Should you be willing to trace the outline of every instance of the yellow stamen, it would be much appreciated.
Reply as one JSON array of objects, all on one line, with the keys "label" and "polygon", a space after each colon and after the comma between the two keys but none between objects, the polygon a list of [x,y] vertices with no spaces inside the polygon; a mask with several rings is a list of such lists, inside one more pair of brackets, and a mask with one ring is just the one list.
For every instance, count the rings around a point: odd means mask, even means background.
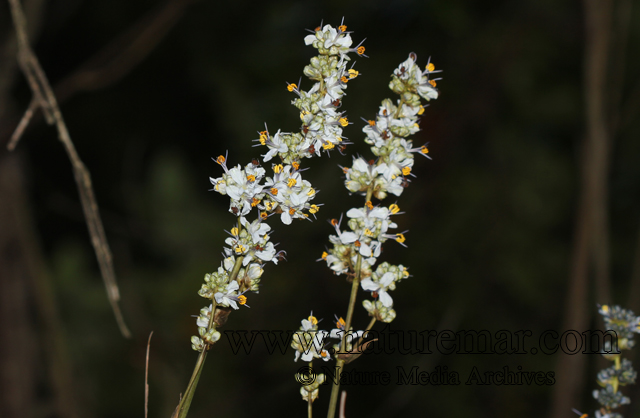
[{"label": "yellow stamen", "polygon": [[437,84],[435,80],[429,80],[429,83],[434,87],[436,87],[436,83]]},{"label": "yellow stamen", "polygon": [[403,270],[402,274],[404,278],[405,278],[409,277],[409,273],[406,267]]},{"label": "yellow stamen", "polygon": [[315,194],[315,190],[312,188],[310,188],[306,194],[308,194],[306,195],[310,197],[313,196]]},{"label": "yellow stamen", "polygon": [[331,222],[330,220],[332,226],[337,226],[338,224],[338,220],[334,218],[332,220],[331,218]]},{"label": "yellow stamen", "polygon": [[365,47],[363,46],[359,46],[361,47],[358,47],[356,51],[358,55],[363,55],[365,51]]},{"label": "yellow stamen", "polygon": [[423,114],[425,110],[423,106],[421,105],[417,113],[418,115],[422,115]]},{"label": "yellow stamen", "polygon": [[357,239],[354,243],[355,247],[359,248],[360,246],[361,248],[361,242],[358,240]]},{"label": "yellow stamen", "polygon": [[400,210],[399,206],[397,204],[393,204],[389,206],[389,211],[390,209],[391,214],[395,214],[399,212]]},{"label": "yellow stamen", "polygon": [[428,154],[429,152],[428,148],[426,146],[422,146],[420,150],[420,152],[424,154]]},{"label": "yellow stamen", "polygon": [[418,123],[414,123],[414,127],[418,129],[419,129],[419,124]]},{"label": "yellow stamen", "polygon": [[287,183],[288,187],[290,188],[296,185],[297,181],[295,178],[290,178]]},{"label": "yellow stamen", "polygon": [[602,310],[606,315],[607,313],[608,315],[609,309],[608,305],[602,305],[601,310],[602,308]]},{"label": "yellow stamen", "polygon": [[247,176],[247,180],[251,182],[254,182],[255,180],[255,176],[251,174]]},{"label": "yellow stamen", "polygon": [[260,216],[262,220],[266,220],[268,216],[267,212],[262,212],[261,211]]},{"label": "yellow stamen", "polygon": [[278,189],[276,188],[271,188],[270,191],[273,195],[277,195],[278,193]]},{"label": "yellow stamen", "polygon": [[347,83],[349,79],[347,77],[343,76],[339,79],[344,83]]},{"label": "yellow stamen", "polygon": [[328,258],[328,254],[325,250],[325,252],[323,252],[321,258],[324,260],[326,260],[327,256]]},{"label": "yellow stamen", "polygon": [[372,202],[371,201],[367,201],[365,204],[366,207],[370,210],[374,209],[373,208]]},{"label": "yellow stamen", "polygon": [[336,146],[333,143],[329,142],[324,142],[322,146],[324,150],[330,149],[332,149]]},{"label": "yellow stamen", "polygon": [[289,214],[292,215],[296,214],[295,213],[295,209],[294,208],[290,208],[289,210]]},{"label": "yellow stamen", "polygon": [[246,249],[243,245],[239,244],[235,247],[234,251],[235,249],[236,254],[241,254],[245,252],[246,250]]},{"label": "yellow stamen", "polygon": [[297,89],[297,85],[294,83],[292,83],[287,85],[287,89],[290,93],[291,92]]},{"label": "yellow stamen", "polygon": [[356,78],[359,74],[358,70],[350,69],[348,70],[349,78],[350,79]]},{"label": "yellow stamen", "polygon": [[216,162],[221,165],[223,165],[225,163],[226,159],[224,156],[221,155],[217,157]]},{"label": "yellow stamen", "polygon": [[346,127],[348,125],[348,121],[346,117],[344,117],[339,119],[339,122],[341,126]]},{"label": "yellow stamen", "polygon": [[403,167],[402,172],[403,175],[406,176],[410,174],[411,172],[411,167]]},{"label": "yellow stamen", "polygon": [[406,239],[402,233],[397,233],[396,236],[395,240],[400,243],[406,242],[405,241]]},{"label": "yellow stamen", "polygon": [[371,230],[367,228],[364,230],[364,234],[368,236],[372,236],[373,234]]},{"label": "yellow stamen", "polygon": [[259,140],[259,141],[261,145],[265,145],[268,138],[266,134],[261,134]]},{"label": "yellow stamen", "polygon": [[426,67],[426,70],[429,72],[433,72],[435,69],[435,67],[433,63],[429,63]]},{"label": "yellow stamen", "polygon": [[238,236],[238,234],[239,232],[237,227],[233,227],[230,232],[231,232],[232,237],[233,236]]},{"label": "yellow stamen", "polygon": [[340,137],[336,137],[336,141],[338,142],[342,142],[342,138]]},{"label": "yellow stamen", "polygon": [[281,164],[277,164],[279,165],[275,165],[273,168],[274,173],[279,174],[283,169],[283,165]]},{"label": "yellow stamen", "polygon": [[337,28],[342,32],[345,32],[347,30],[347,26],[345,25],[341,25]]},{"label": "yellow stamen", "polygon": [[337,328],[344,329],[344,328],[346,325],[345,321],[341,316],[336,323]]},{"label": "yellow stamen", "polygon": [[376,122],[373,120],[368,120],[368,124],[372,127],[376,125]]},{"label": "yellow stamen", "polygon": [[298,170],[300,166],[300,164],[299,163],[294,161],[291,165],[293,166],[295,170]]},{"label": "yellow stamen", "polygon": [[266,203],[265,201],[265,208],[269,211],[273,210],[275,203],[271,201],[267,201]]},{"label": "yellow stamen", "polygon": [[243,295],[239,295],[241,296],[238,296],[238,303],[241,305],[245,305],[247,300],[247,297]]},{"label": "yellow stamen", "polygon": [[253,207],[257,206],[258,203],[260,203],[260,200],[254,197],[255,198],[252,198],[251,206]]},{"label": "yellow stamen", "polygon": [[309,212],[312,214],[314,214],[318,212],[319,210],[319,206],[314,204],[312,204],[309,209]]},{"label": "yellow stamen", "polygon": [[348,173],[350,169],[347,167],[343,167],[342,170],[344,174],[347,174]]}]

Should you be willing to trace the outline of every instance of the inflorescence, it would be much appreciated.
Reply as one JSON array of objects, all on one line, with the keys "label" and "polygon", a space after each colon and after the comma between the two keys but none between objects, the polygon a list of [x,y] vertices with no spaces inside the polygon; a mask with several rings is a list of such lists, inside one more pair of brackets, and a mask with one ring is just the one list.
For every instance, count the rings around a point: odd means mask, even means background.
[{"label": "inflorescence", "polygon": [[[341,152],[345,146],[341,130],[349,124],[346,114],[339,110],[348,82],[359,75],[358,71],[348,67],[351,52],[364,57],[364,47],[359,45],[352,49],[352,39],[344,24],[336,28],[326,25],[305,38],[305,43],[317,49],[319,54],[304,68],[304,74],[316,83],[307,92],[294,83],[287,83],[287,89],[299,96],[291,103],[300,110],[301,132],[286,133],[279,130],[272,134],[267,127],[259,133],[258,144],[268,148],[261,161],[266,165],[277,157],[277,161],[269,163],[272,174],[268,176],[266,170],[256,158],[245,166],[228,167],[227,156],[218,156],[215,160],[224,170],[220,177],[210,179],[215,191],[230,198],[229,211],[237,217],[237,223],[230,229],[224,250],[224,259],[217,271],[205,276],[199,295],[212,302],[201,310],[197,321],[199,335],[191,338],[192,348],[200,352],[207,349],[221,337],[217,327],[224,323],[229,312],[247,304],[247,292],[257,292],[265,263],[270,262],[276,263],[284,258],[285,252],[275,250],[276,245],[270,241],[271,227],[265,222],[270,216],[279,215],[282,222],[288,226],[295,219],[307,219],[319,211],[321,205],[311,203],[318,192],[302,176],[301,161],[337,149]],[[258,215],[251,222],[249,218],[254,208]]]},{"label": "inflorescence", "polygon": [[[383,244],[388,240],[394,240],[405,247],[405,232],[391,233],[398,226],[390,217],[403,213],[397,204],[383,205],[373,203],[372,199],[384,200],[389,194],[400,196],[411,180],[415,153],[429,158],[427,144],[415,147],[409,137],[420,130],[418,120],[425,110],[424,100],[429,101],[438,97],[436,82],[432,75],[438,72],[430,61],[422,71],[416,63],[417,57],[412,53],[393,73],[389,88],[401,97],[395,103],[390,99],[384,99],[374,120],[365,120],[366,124],[362,130],[366,136],[365,142],[370,145],[375,159],[368,160],[362,157],[354,157],[352,166],[342,168],[345,179],[344,184],[348,191],[366,196],[364,206],[352,208],[346,212],[346,228],[342,228],[343,218],[330,220],[336,234],[329,237],[332,247],[323,252],[321,258],[336,275],[345,275],[349,282],[357,281],[363,290],[370,293],[372,299],[363,301],[364,308],[375,321],[391,322],[396,316],[390,291],[394,290],[398,282],[410,276],[406,267],[385,262],[376,266]],[[318,330],[318,319],[312,315],[302,321],[300,329],[294,336],[292,346],[296,351],[295,360],[301,359],[307,363],[315,359],[330,360],[331,353],[348,352],[361,343],[367,331],[355,331],[341,318],[336,318],[336,327],[330,331]],[[332,39],[337,32],[328,25],[305,38],[305,42],[317,48],[321,54],[326,50],[326,38]],[[324,381],[324,375],[320,374],[313,385],[302,385],[301,392],[304,401],[312,402],[318,397],[318,380]],[[326,338],[338,339],[332,350],[327,350]],[[329,97],[324,100],[327,104],[333,98]],[[331,86],[338,78],[332,78]],[[301,118],[307,115],[301,110]],[[360,45],[356,50],[360,54]]]},{"label": "inflorescence", "polygon": [[[597,376],[597,381],[601,388],[593,391],[593,397],[599,402],[602,407],[594,413],[596,418],[622,418],[622,414],[612,411],[623,405],[630,403],[630,399],[622,394],[619,389],[622,386],[635,383],[637,374],[628,359],[622,358],[621,352],[613,352],[610,340],[605,342],[603,357],[612,361],[613,365],[600,371]],[[601,305],[598,312],[603,316],[606,330],[614,331],[617,337],[617,350],[628,350],[634,347],[635,343],[633,339],[635,333],[640,333],[640,318],[631,311],[615,306]]]}]

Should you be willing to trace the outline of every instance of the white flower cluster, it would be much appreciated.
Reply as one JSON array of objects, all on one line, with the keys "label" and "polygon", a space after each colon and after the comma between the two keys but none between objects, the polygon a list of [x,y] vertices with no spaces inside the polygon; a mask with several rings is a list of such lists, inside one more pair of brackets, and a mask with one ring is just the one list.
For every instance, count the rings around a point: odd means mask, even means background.
[{"label": "white flower cluster", "polygon": [[291,103],[299,109],[302,123],[301,133],[283,133],[279,131],[274,135],[270,135],[268,131],[261,132],[258,141],[269,148],[269,152],[264,156],[264,162],[268,161],[277,154],[282,158],[283,163],[289,164],[318,155],[324,150],[328,152],[336,147],[342,150],[344,146],[341,129],[349,124],[343,112],[338,111],[348,82],[359,75],[358,71],[347,67],[350,52],[355,52],[359,55],[364,55],[364,47],[360,45],[351,49],[352,40],[344,24],[334,29],[331,25],[316,28],[313,35],[308,35],[305,39],[305,45],[311,45],[317,49],[320,55],[312,58],[310,64],[304,68],[304,74],[316,83],[307,91],[301,89],[294,83],[288,84],[287,89],[299,96]]},{"label": "white flower cluster", "polygon": [[[318,319],[311,314],[309,317],[301,321],[301,326],[297,332],[293,335],[291,346],[296,350],[295,355],[295,361],[301,358],[305,362],[309,362],[316,358],[328,361],[331,357],[330,352],[326,348],[330,343],[328,339],[334,339],[340,341],[332,346],[335,352],[340,350],[341,341],[344,333],[345,321],[341,318],[336,318],[336,327],[330,331],[318,330]],[[356,332],[348,332],[346,340],[347,346],[346,351],[353,349],[352,345],[355,340],[361,338],[365,331],[358,331]]]},{"label": "white flower cluster", "polygon": [[389,99],[383,100],[375,120],[369,120],[363,131],[367,136],[365,142],[371,145],[372,152],[378,159],[368,164],[363,158],[356,158],[352,167],[343,169],[346,175],[345,186],[349,191],[365,194],[371,189],[374,197],[384,199],[390,193],[399,196],[408,184],[414,162],[413,153],[420,153],[428,158],[428,148],[424,145],[420,147],[413,147],[412,141],[406,138],[419,131],[418,117],[424,113],[424,107],[421,103],[420,97],[428,101],[437,98],[436,81],[428,77],[437,71],[432,63],[428,64],[425,71],[421,71],[415,62],[416,58],[414,53],[394,71],[390,85],[390,89],[401,96],[396,105]]},{"label": "white flower cluster", "polygon": [[382,243],[391,238],[402,244],[405,239],[403,233],[391,234],[387,233],[388,229],[398,227],[395,223],[391,221],[390,217],[398,213],[400,209],[395,203],[388,207],[375,207],[369,201],[364,208],[352,208],[347,212],[348,224],[351,231],[344,231],[340,229],[342,219],[339,221],[334,218],[331,222],[335,228],[337,235],[330,235],[329,239],[333,246],[331,250],[323,253],[322,257],[333,271],[338,275],[354,271],[359,256],[361,260],[360,271],[363,278],[371,275],[371,268],[376,262],[381,252]]},{"label": "white flower cluster", "polygon": [[366,300],[362,303],[370,316],[385,322],[391,322],[396,316],[393,306],[393,300],[388,292],[395,289],[396,282],[409,276],[406,267],[382,263],[376,270],[372,270],[381,252],[384,241],[391,238],[404,245],[404,233],[390,234],[388,230],[398,227],[389,217],[399,213],[399,207],[394,203],[388,207],[376,206],[369,200],[373,197],[382,200],[390,193],[398,197],[408,185],[414,161],[413,153],[420,153],[428,158],[426,145],[415,148],[408,137],[419,131],[418,118],[425,111],[420,99],[430,100],[437,98],[436,81],[429,76],[439,71],[429,62],[424,72],[416,64],[416,56],[412,53],[393,73],[390,89],[401,96],[395,105],[390,99],[385,99],[379,109],[376,120],[369,120],[363,130],[366,135],[365,142],[369,144],[376,159],[368,161],[361,157],[354,158],[352,167],[343,168],[346,177],[345,186],[350,192],[365,195],[367,200],[363,208],[353,208],[347,212],[349,231],[341,231],[339,221],[333,220],[337,235],[331,235],[329,239],[333,247],[321,256],[336,274],[346,274],[351,278],[358,275],[362,289],[371,293],[375,301]]},{"label": "white flower cluster", "polygon": [[410,277],[407,268],[401,265],[395,266],[383,261],[376,269],[370,277],[361,281],[361,287],[366,291],[370,291],[373,297],[379,299],[375,301],[366,300],[362,302],[365,309],[370,315],[383,322],[391,322],[396,316],[396,312],[392,309],[393,301],[388,292],[395,289],[397,281]]},{"label": "white flower cluster", "polygon": [[[292,103],[300,110],[302,125],[300,133],[284,133],[279,130],[272,136],[268,130],[260,132],[258,142],[269,149],[263,157],[264,164],[279,156],[280,162],[271,163],[272,176],[267,176],[266,171],[256,159],[245,166],[227,167],[227,157],[222,155],[214,159],[225,171],[220,177],[210,179],[214,191],[230,197],[229,211],[238,217],[238,225],[232,228],[224,250],[225,259],[216,272],[205,276],[199,295],[216,303],[201,310],[197,320],[199,336],[193,336],[191,340],[193,349],[200,352],[219,339],[220,333],[216,330],[217,320],[216,309],[238,309],[240,305],[247,306],[245,292],[257,292],[264,263],[271,261],[276,263],[284,257],[284,251],[276,252],[275,246],[269,239],[270,227],[265,221],[269,216],[279,214],[283,224],[291,224],[293,219],[307,219],[319,211],[319,205],[311,203],[317,192],[308,181],[302,178],[300,166],[301,160],[335,148],[343,149],[342,130],[349,122],[342,112],[338,111],[348,81],[358,76],[357,70],[347,69],[350,51],[364,55],[364,47],[350,48],[352,41],[343,24],[337,29],[327,25],[305,38],[305,43],[317,49],[320,55],[313,58],[303,72],[316,83],[309,91],[300,90],[296,84],[288,84],[288,90],[299,95]],[[255,207],[258,212],[257,218],[251,222],[246,218]]]}]

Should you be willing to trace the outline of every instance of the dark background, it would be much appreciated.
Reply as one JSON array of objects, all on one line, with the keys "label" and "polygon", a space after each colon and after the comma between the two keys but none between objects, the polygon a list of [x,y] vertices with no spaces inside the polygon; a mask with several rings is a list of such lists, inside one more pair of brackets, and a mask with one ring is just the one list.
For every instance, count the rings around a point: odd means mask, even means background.
[{"label": "dark background", "polygon": [[[8,227],[14,224],[4,211],[0,235],[7,250],[22,244],[29,281],[9,269],[2,269],[3,295],[1,357],[3,369],[2,417],[143,417],[146,340],[151,332],[149,416],[169,417],[189,379],[197,354],[191,350],[189,337],[197,332],[193,316],[207,303],[196,294],[206,273],[219,267],[225,233],[234,224],[227,198],[207,191],[221,170],[210,158],[228,152],[230,164],[244,164],[266,151],[252,147],[266,121],[271,130],[299,130],[298,113],[284,82],[297,82],[315,50],[304,45],[305,32],[324,22],[338,26],[343,16],[356,44],[365,37],[367,58],[356,59],[361,76],[350,83],[343,105],[352,123],[344,134],[354,143],[345,155],[304,161],[307,179],[320,191],[314,203],[325,203],[314,222],[297,222],[287,227],[274,218],[272,239],[286,249],[289,261],[266,266],[259,295],[249,294],[249,308],[232,314],[224,330],[294,330],[312,309],[328,329],[335,314],[345,317],[350,285],[317,261],[332,230],[326,221],[363,202],[347,194],[338,165],[350,165],[352,154],[372,155],[362,140],[360,117],[372,119],[382,99],[393,96],[387,88],[390,74],[413,51],[423,67],[429,58],[443,72],[439,100],[432,101],[422,119],[416,145],[429,142],[432,161],[417,157],[416,178],[397,202],[405,214],[397,218],[400,231],[407,229],[408,250],[388,242],[381,260],[409,266],[412,276],[393,292],[396,329],[563,330],[571,312],[582,317],[588,327],[602,327],[595,303],[615,303],[640,309],[635,290],[639,284],[640,131],[640,9],[629,1],[612,1],[609,52],[602,79],[608,128],[605,192],[590,201],[582,200],[585,191],[596,189],[582,179],[592,168],[585,162],[589,118],[584,108],[595,99],[585,76],[594,67],[588,61],[587,1],[33,1],[24,3],[33,28],[33,44],[51,83],[57,87],[63,114],[79,154],[90,170],[118,276],[123,312],[134,338],[126,341],[119,332],[108,303],[85,224],[69,162],[55,132],[37,116],[12,155],[4,149],[7,141],[32,96],[15,63],[11,23],[6,3],[0,3],[0,164],[5,187],[0,198],[7,203],[23,201],[21,230]],[[348,386],[347,416],[518,417],[575,416],[570,410],[553,411],[554,397],[570,396],[571,389],[560,386]],[[210,351],[190,417],[304,416],[306,407],[293,376],[302,364],[293,362],[293,351],[269,356],[263,348],[234,356],[225,340]],[[481,371],[500,371],[505,366],[527,371],[557,371],[567,355],[367,355],[351,365],[361,371],[389,371],[395,378],[397,366],[432,371],[437,365],[458,372],[463,382],[476,365]],[[111,59],[135,38],[136,30],[163,13],[175,18],[164,35],[161,30],[150,37],[159,43],[148,43],[132,57],[119,78],[103,62],[94,61],[95,68],[107,68],[97,80],[76,88],[63,82],[119,35],[126,37],[122,45],[115,44]],[[579,286],[586,308],[573,312],[570,298],[583,210],[595,202],[606,208],[606,232],[594,238]],[[588,413],[598,407],[590,395],[598,369],[607,365],[590,355],[574,388],[579,396],[570,405]],[[638,388],[622,388],[633,399],[626,416],[640,416]],[[608,279],[597,283],[598,250],[610,255],[604,266]],[[329,387],[321,389],[315,416],[324,416],[329,398]],[[369,319],[358,302],[354,319],[356,329],[365,327]],[[3,263],[22,259],[3,251]]]}]

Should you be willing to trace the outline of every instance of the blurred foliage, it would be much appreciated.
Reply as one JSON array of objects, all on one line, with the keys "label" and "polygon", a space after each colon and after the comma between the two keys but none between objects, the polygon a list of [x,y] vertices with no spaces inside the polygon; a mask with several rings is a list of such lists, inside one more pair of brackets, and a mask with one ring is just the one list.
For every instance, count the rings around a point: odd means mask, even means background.
[{"label": "blurred foliage", "polygon": [[[121,339],[104,293],[67,160],[52,130],[44,126],[29,130],[19,147],[28,153],[33,207],[55,286],[78,395],[87,417],[139,417],[143,414],[145,346],[149,332],[153,329],[150,366],[150,416],[169,416],[185,388],[196,358],[188,338],[196,332],[195,316],[206,301],[196,295],[204,275],[219,266],[224,237],[234,221],[225,198],[209,192],[208,176],[218,176],[220,169],[210,158],[227,152],[231,164],[245,163],[264,152],[252,143],[266,122],[271,130],[297,131],[299,120],[284,82],[297,82],[313,51],[301,39],[322,20],[337,25],[343,17],[356,43],[365,37],[368,59],[358,58],[356,67],[363,75],[350,84],[343,106],[353,123],[344,133],[355,143],[347,152],[370,155],[362,140],[360,116],[370,120],[386,96],[390,72],[414,50],[423,66],[430,57],[445,78],[438,85],[442,97],[427,107],[416,143],[430,142],[431,161],[418,159],[415,180],[397,202],[406,214],[398,218],[399,230],[409,229],[407,249],[387,243],[383,260],[408,265],[413,278],[401,283],[393,295],[398,315],[394,329],[529,329],[536,333],[560,327],[576,210],[578,159],[583,135],[583,24],[580,3],[543,0],[476,2],[459,1],[240,1],[196,2],[158,48],[127,77],[109,89],[78,94],[61,107],[76,145],[92,175],[121,286],[123,312],[135,335],[131,342]],[[287,263],[266,266],[260,294],[248,296],[250,308],[233,313],[225,329],[294,330],[311,309],[328,328],[335,314],[344,316],[350,285],[317,262],[332,229],[325,221],[362,202],[343,188],[339,165],[349,165],[351,156],[334,155],[306,161],[308,178],[321,192],[316,200],[324,203],[317,220],[287,227],[272,219],[273,239],[289,254]],[[270,355],[260,348],[249,355],[234,355],[224,340],[211,350],[191,411],[192,418],[304,415],[306,409],[293,376],[299,365],[290,356]],[[368,386],[348,388],[347,416],[534,417],[547,413],[553,386]],[[53,83],[67,74],[156,3],[151,0],[95,2],[66,0],[49,3],[36,51]],[[615,139],[610,184],[611,238],[615,298],[624,304],[636,243],[640,197],[640,152],[638,114],[632,112]],[[365,356],[352,364],[359,370],[388,370],[394,377],[396,366],[420,365],[429,372],[439,364],[459,373],[463,383],[474,365],[485,371],[520,366],[526,371],[553,371],[555,356],[404,356]],[[628,54],[624,100],[640,74],[638,54]],[[315,406],[316,416],[324,415],[330,390],[326,387]],[[640,27],[631,29],[628,52],[640,48]],[[29,101],[28,87],[23,83],[14,91],[18,101]],[[355,325],[363,328],[368,321],[363,308],[356,309]],[[585,381],[583,410],[596,407]],[[639,21],[640,8],[635,7],[633,21]]]}]

